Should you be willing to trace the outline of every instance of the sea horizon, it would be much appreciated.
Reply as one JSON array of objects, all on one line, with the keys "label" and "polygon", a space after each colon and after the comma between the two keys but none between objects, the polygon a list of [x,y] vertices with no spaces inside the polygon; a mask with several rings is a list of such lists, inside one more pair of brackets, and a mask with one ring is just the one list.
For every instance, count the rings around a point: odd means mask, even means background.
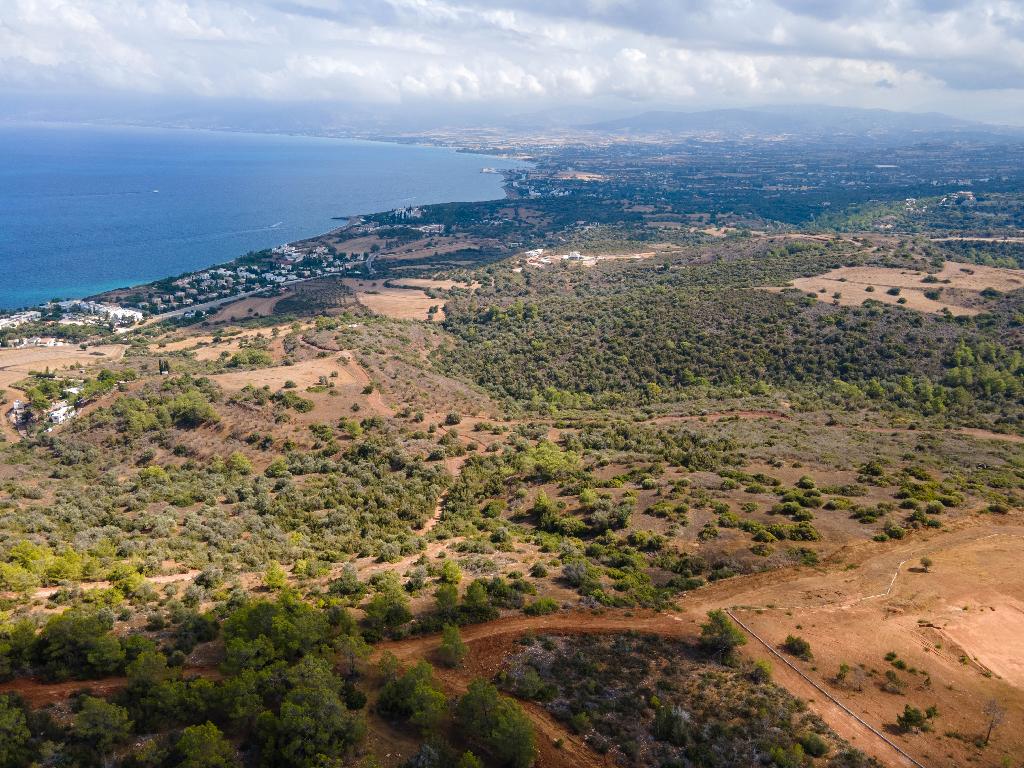
[{"label": "sea horizon", "polygon": [[480,173],[484,166],[503,170],[525,166],[521,161],[439,147],[374,140],[195,128],[53,123],[7,123],[0,123],[0,150],[11,159],[0,171],[0,262],[11,277],[0,286],[0,310],[8,311],[35,306],[51,299],[81,298],[227,263],[247,253],[322,234],[345,224],[345,218],[408,206],[501,199],[504,195],[502,175]]}]

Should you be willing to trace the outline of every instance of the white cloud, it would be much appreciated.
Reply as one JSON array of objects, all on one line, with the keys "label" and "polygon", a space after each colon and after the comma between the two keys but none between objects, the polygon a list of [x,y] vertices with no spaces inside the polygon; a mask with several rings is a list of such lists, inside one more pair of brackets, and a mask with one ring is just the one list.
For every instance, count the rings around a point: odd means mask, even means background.
[{"label": "white cloud", "polygon": [[72,88],[242,99],[364,102],[374,104],[543,106],[592,100],[610,105],[624,101],[695,108],[737,103],[815,100],[866,106],[911,106],[977,115],[987,107],[1024,123],[1024,8],[1012,0],[849,0],[845,4],[800,0],[256,0],[0,0],[0,88]]}]

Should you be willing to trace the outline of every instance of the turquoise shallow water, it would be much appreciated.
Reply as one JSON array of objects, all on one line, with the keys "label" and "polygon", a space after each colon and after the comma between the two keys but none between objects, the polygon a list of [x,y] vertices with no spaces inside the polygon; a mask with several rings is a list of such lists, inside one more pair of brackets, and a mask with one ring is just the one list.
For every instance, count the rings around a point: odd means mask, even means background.
[{"label": "turquoise shallow water", "polygon": [[55,297],[78,297],[121,286],[148,281],[229,260],[245,253],[319,233],[338,225],[334,217],[429,203],[494,199],[503,196],[501,175],[479,173],[482,167],[515,168],[516,162],[434,148],[335,139],[178,130],[68,126],[0,126],[0,308],[22,307]]}]

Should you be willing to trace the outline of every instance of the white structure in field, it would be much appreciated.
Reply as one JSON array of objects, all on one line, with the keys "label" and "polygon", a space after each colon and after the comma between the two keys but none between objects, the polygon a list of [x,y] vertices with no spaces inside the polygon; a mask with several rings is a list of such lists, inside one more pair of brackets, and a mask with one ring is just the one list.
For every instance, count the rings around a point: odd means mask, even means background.
[{"label": "white structure in field", "polygon": [[57,401],[50,409],[47,414],[49,421],[56,425],[62,424],[74,417],[77,414],[75,408],[64,401]]}]

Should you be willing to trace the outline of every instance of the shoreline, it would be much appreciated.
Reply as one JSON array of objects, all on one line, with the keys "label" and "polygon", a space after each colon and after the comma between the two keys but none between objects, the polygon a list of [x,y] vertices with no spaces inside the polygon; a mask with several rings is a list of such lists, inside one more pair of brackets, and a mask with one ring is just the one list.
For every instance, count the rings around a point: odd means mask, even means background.
[{"label": "shoreline", "polygon": [[[274,138],[314,139],[339,142],[351,145],[368,144],[392,147],[414,147],[479,158],[482,164],[479,173],[488,173],[488,161],[500,160],[520,163],[522,168],[528,168],[531,161],[509,155],[487,154],[466,148],[418,142],[406,142],[350,136],[328,136],[304,133],[253,131],[225,128],[199,128],[176,126],[95,123],[15,120],[0,122],[0,129],[42,127],[66,129],[188,132]],[[0,307],[0,317],[46,307],[52,300],[75,301],[104,301],[113,295],[235,264],[249,253],[257,253],[273,248],[301,243],[344,231],[364,217],[382,214],[395,209],[386,209],[369,213],[337,215],[330,217],[340,225],[315,231],[275,245],[215,260],[203,266],[185,271],[165,273],[156,277],[137,282],[125,282],[89,292],[63,294],[58,291],[50,291],[48,300]],[[470,201],[482,203],[514,198],[510,191],[510,174],[517,172],[518,168],[502,168],[497,171],[502,176],[500,196]],[[426,207],[464,202],[457,199],[449,199],[424,204],[420,207]]]},{"label": "shoreline", "polygon": [[[112,288],[102,292],[83,297],[74,297],[70,300],[93,301],[103,301],[109,294],[141,288],[159,282],[228,266],[244,256],[237,256],[233,259],[209,265],[199,270],[172,275],[168,275],[153,281]],[[344,220],[345,224],[295,240],[280,245],[287,246],[321,238],[335,233],[344,232],[349,229],[360,225],[365,217],[386,213],[389,211],[378,211],[367,213],[355,214],[337,217]],[[203,307],[220,305],[258,294],[264,291],[304,282],[319,278],[309,277],[272,285],[203,303]],[[504,197],[474,202],[494,202],[502,199],[511,200],[518,199],[510,194],[509,176],[515,169],[500,169]],[[180,316],[190,310],[200,309],[199,305],[195,306],[147,316],[145,323],[152,322],[155,318]],[[437,205],[448,205],[461,201],[436,202],[423,207]],[[4,312],[17,310],[0,310]]]},{"label": "shoreline", "polygon": [[114,122],[110,123],[40,120],[0,120],[0,129],[41,127],[60,128],[81,128],[101,130],[124,130],[185,132],[260,137],[278,137],[371,144],[441,150],[447,150],[454,154],[464,154],[523,162],[532,162],[526,158],[509,154],[498,154],[478,151],[468,147],[439,142],[431,143],[420,137],[403,140],[399,137],[378,137],[353,134],[335,135],[290,131],[245,130],[241,128],[221,127],[217,128],[154,124],[141,124]]}]

